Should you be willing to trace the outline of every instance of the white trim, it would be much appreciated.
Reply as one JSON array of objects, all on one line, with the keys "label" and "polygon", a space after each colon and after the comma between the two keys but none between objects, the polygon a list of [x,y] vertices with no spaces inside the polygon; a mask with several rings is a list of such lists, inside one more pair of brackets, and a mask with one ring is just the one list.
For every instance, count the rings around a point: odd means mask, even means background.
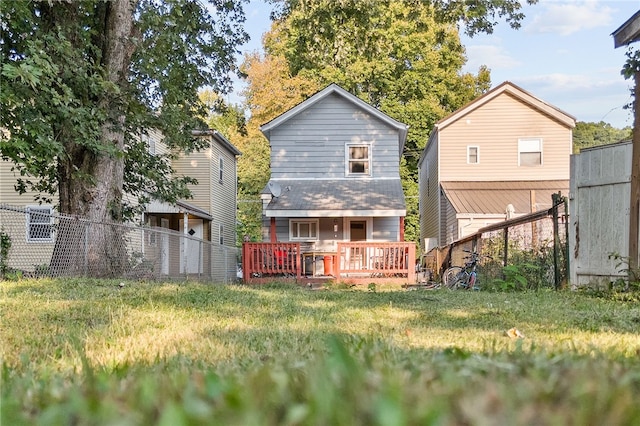
[{"label": "white trim", "polygon": [[[285,182],[300,181],[307,181],[330,180],[337,181],[335,180],[346,181],[353,181],[353,177],[325,177],[327,178],[319,177],[313,177],[309,178],[301,177],[297,177],[293,178],[289,177],[271,177],[270,180],[273,181],[281,181]],[[376,180],[374,181],[383,180],[395,180],[400,181],[401,179],[397,177],[379,177],[363,176],[359,179],[364,180]]]},{"label": "white trim", "polygon": [[[319,225],[319,219],[302,219],[297,218],[293,219],[289,219],[288,224],[288,232],[290,241],[319,241],[320,228]],[[315,225],[315,237],[294,237],[292,232],[292,228],[295,222],[298,226],[302,223],[307,224],[311,224]]]},{"label": "white trim", "polygon": [[344,223],[344,237],[346,241],[351,241],[350,225],[353,220],[359,222],[366,221],[366,241],[372,241],[373,223],[373,217],[345,217]]},{"label": "white trim", "polygon": [[469,113],[494,99],[505,92],[515,97],[525,103],[531,108],[537,110],[568,127],[575,128],[576,119],[567,113],[533,95],[516,85],[508,81],[505,81],[488,92],[472,101],[435,124],[435,129],[441,130],[454,122],[465,117]]},{"label": "white trim", "polygon": [[[467,148],[467,164],[480,164],[480,147],[476,145],[468,145]],[[470,158],[470,152],[474,147],[476,151],[476,161],[471,163]]]},{"label": "white trim", "polygon": [[[540,137],[529,137],[525,138],[518,138],[518,166],[527,167],[537,167],[543,165],[543,139]],[[521,159],[521,153],[540,153],[540,164],[522,166]]]},{"label": "white trim", "polygon": [[[373,163],[372,158],[372,154],[373,148],[371,143],[360,143],[347,142],[345,145],[345,176],[350,178],[357,177],[372,177],[372,167]],[[352,159],[350,156],[350,148],[357,148],[360,147],[367,147],[367,159]],[[350,166],[352,162],[365,162],[369,163],[364,167],[367,171],[362,173],[350,172]]]},{"label": "white trim", "polygon": [[325,210],[269,210],[271,209],[265,211],[265,217],[278,217],[285,218],[294,217],[298,218],[321,217],[344,217],[342,216],[357,217],[361,218],[369,216],[374,217],[391,217],[406,216],[406,210]]},{"label": "white trim", "polygon": [[[26,211],[25,233],[27,242],[32,243],[52,243],[55,239],[55,232],[53,218],[53,206],[47,205],[34,205],[30,206],[27,206]],[[31,225],[40,225],[49,226],[49,236],[44,238],[36,237],[31,237]],[[37,213],[34,212],[34,216],[37,214],[43,216],[42,219],[49,217],[49,222],[31,222],[31,210],[47,210],[48,213],[43,212]]]},{"label": "white trim", "polygon": [[[26,207],[26,221],[25,225],[26,241],[32,243],[53,242],[55,238],[54,236],[55,232],[54,227],[53,207],[48,205],[31,205]],[[32,224],[35,226],[40,225],[44,227],[49,226],[48,237],[32,237],[30,232]],[[49,223],[43,221],[31,223],[31,211],[34,209],[34,215],[40,215],[44,220],[48,215]],[[43,212],[36,213],[35,211],[41,211]],[[45,209],[48,213],[44,213]]]}]

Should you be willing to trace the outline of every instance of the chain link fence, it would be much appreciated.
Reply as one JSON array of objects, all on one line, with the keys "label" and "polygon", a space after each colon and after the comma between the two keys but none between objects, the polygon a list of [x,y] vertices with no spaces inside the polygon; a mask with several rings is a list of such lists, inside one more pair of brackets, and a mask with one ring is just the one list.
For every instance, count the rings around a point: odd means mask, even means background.
[{"label": "chain link fence", "polygon": [[235,282],[238,278],[238,265],[240,252],[238,248],[217,244],[166,228],[136,226],[131,224],[110,224],[95,222],[80,218],[57,214],[47,207],[34,207],[26,208],[0,204],[0,277],[89,277],[156,280],[165,279],[192,279],[220,283]]},{"label": "chain link fence", "polygon": [[537,212],[482,228],[477,233],[458,240],[447,246],[436,249],[429,253],[432,270],[441,275],[450,266],[463,266],[470,251],[481,254],[478,270],[480,283],[484,287],[492,285],[502,289],[519,289],[558,288],[566,286],[569,277],[568,234],[568,205],[566,197],[554,196],[552,209]]}]

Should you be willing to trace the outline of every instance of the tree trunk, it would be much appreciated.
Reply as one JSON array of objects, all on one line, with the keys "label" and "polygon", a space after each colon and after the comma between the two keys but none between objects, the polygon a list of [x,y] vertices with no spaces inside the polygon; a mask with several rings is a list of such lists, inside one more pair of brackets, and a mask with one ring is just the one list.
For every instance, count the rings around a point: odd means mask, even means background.
[{"label": "tree trunk", "polygon": [[51,267],[52,273],[58,275],[78,275],[79,271],[84,275],[106,277],[121,276],[128,263],[126,246],[122,229],[118,224],[122,219],[122,197],[124,174],[125,114],[126,103],[123,99],[131,57],[133,52],[131,40],[133,25],[133,0],[114,0],[106,3],[106,7],[96,8],[96,13],[101,14],[95,20],[103,31],[101,39],[101,64],[105,79],[121,89],[114,95],[112,91],[96,102],[101,108],[109,113],[108,119],[102,124],[100,130],[102,150],[91,150],[71,140],[66,142],[66,157],[59,161],[59,189],[61,213],[88,220],[83,222],[75,219],[62,220],[59,226]]}]

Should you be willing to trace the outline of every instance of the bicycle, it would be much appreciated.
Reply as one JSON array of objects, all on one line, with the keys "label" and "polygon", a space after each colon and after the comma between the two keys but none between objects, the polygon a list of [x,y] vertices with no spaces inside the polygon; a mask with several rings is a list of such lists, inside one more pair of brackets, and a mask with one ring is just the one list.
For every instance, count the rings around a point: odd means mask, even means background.
[{"label": "bicycle", "polygon": [[462,250],[470,254],[464,258],[468,259],[463,266],[453,266],[447,269],[444,273],[442,279],[443,286],[450,289],[467,289],[479,290],[477,278],[477,265],[481,257],[478,253],[466,250]]}]

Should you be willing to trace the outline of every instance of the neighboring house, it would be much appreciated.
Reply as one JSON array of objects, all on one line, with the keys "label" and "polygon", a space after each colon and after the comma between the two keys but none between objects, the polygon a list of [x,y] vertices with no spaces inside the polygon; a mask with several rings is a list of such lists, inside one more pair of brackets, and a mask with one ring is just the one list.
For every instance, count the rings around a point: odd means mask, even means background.
[{"label": "neighboring house", "polygon": [[444,245],[473,233],[485,226],[534,211],[551,208],[551,194],[561,191],[563,195],[569,195],[569,160],[572,149],[572,130],[575,126],[575,118],[536,97],[510,82],[505,82],[436,123],[419,161],[420,213],[421,245],[425,249]]},{"label": "neighboring house", "polygon": [[[237,156],[241,154],[228,140],[215,130],[194,132],[197,137],[207,138],[210,142],[206,149],[181,156],[171,163],[177,175],[184,175],[196,178],[199,184],[189,186],[194,196],[189,201],[179,200],[174,206],[154,201],[147,208],[141,221],[152,227],[165,228],[168,232],[150,232],[143,241],[132,241],[137,247],[134,251],[143,252],[146,258],[158,259],[160,264],[158,272],[163,275],[200,274],[206,271],[208,277],[227,280],[230,276],[235,278],[237,261],[236,250],[236,228]],[[37,195],[31,192],[21,195],[15,191],[16,176],[12,170],[11,162],[0,160],[0,204],[8,205],[26,209],[21,232],[14,232],[12,236],[12,250],[24,249],[38,255],[38,259],[32,259],[31,263],[48,265],[55,243],[55,231],[52,214],[58,199],[54,196],[51,204],[39,204],[33,199]],[[162,133],[151,131],[144,137],[151,153],[166,153],[167,148],[162,141]],[[200,241],[210,242],[209,246],[220,248],[214,252],[204,249]]]},{"label": "neighboring house", "polygon": [[271,149],[271,174],[269,183],[263,191],[263,240],[274,242],[300,242],[303,252],[335,252],[339,241],[363,241],[395,242],[404,240],[404,220],[406,209],[399,168],[407,133],[407,126],[393,119],[335,84],[332,84],[260,128],[269,141]]},{"label": "neighboring house", "polygon": [[[153,201],[147,208],[145,215],[145,223],[152,227],[159,227],[174,230],[184,234],[186,238],[180,240],[181,247],[171,247],[170,242],[164,239],[154,246],[168,259],[170,253],[180,253],[180,262],[162,262],[164,273],[174,276],[179,268],[179,273],[200,274],[210,265],[215,278],[215,271],[220,271],[222,278],[228,276],[230,271],[235,271],[238,260],[234,254],[223,252],[210,255],[210,259],[199,244],[188,244],[193,239],[209,241],[221,248],[236,246],[237,191],[237,157],[242,153],[221,134],[214,130],[193,132],[196,136],[209,139],[210,143],[206,149],[181,156],[171,162],[177,175],[189,176],[197,180],[197,185],[188,185],[193,197],[190,201],[180,200],[174,205]],[[166,148],[157,135],[148,141],[150,150],[165,150]]]}]

